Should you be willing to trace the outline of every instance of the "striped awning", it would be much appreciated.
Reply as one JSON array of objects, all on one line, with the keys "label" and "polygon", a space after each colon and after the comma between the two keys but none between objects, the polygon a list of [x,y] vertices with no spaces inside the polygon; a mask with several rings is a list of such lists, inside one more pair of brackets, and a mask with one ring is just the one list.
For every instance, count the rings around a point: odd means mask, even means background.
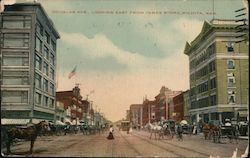
[{"label": "striped awning", "polygon": [[4,118],[2,119],[1,120],[1,124],[4,125],[27,125],[25,124],[29,123],[30,119],[10,119]]}]

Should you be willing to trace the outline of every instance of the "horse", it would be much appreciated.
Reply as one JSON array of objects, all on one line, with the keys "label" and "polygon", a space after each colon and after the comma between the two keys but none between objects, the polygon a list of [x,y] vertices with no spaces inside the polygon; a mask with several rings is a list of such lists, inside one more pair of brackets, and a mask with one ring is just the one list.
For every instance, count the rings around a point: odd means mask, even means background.
[{"label": "horse", "polygon": [[212,125],[208,125],[210,126],[211,134],[213,138],[213,142],[216,143],[216,142],[220,143],[221,133],[221,128],[220,127],[213,124],[210,124]]},{"label": "horse", "polygon": [[228,136],[230,143],[232,143],[232,139],[235,139],[236,143],[238,143],[239,130],[239,126],[237,125],[231,125],[230,131],[228,135]]},{"label": "horse", "polygon": [[46,121],[42,121],[37,124],[31,125],[33,126],[23,127],[16,127],[12,128],[7,131],[7,140],[6,144],[7,148],[7,154],[9,154],[11,153],[10,146],[13,141],[13,139],[17,138],[19,139],[23,139],[31,141],[30,146],[30,153],[34,152],[33,151],[33,149],[34,143],[38,135],[42,130],[45,131],[50,131],[50,129],[48,123]]},{"label": "horse", "polygon": [[206,141],[207,139],[210,140],[211,138],[211,130],[209,124],[204,123],[203,125],[203,129],[202,130]]},{"label": "horse", "polygon": [[159,136],[159,140],[162,136],[163,139],[164,136],[163,131],[163,127],[156,124],[157,123],[151,124],[152,123],[147,123],[145,127],[146,128],[149,130],[150,134],[150,139],[151,139],[153,132],[155,136],[155,139],[157,139],[157,135],[156,137],[157,133]]}]

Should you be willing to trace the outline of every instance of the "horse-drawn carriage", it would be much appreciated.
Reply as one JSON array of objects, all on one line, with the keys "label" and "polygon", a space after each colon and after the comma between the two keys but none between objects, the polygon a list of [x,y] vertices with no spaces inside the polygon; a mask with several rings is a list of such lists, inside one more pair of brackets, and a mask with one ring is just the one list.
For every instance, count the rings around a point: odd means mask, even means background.
[{"label": "horse-drawn carriage", "polygon": [[237,141],[239,134],[239,126],[238,126],[236,121],[231,123],[226,120],[227,121],[223,124],[218,120],[212,120],[207,124],[203,124],[203,131],[205,138],[206,139],[210,140],[212,138],[214,143],[220,143],[222,139],[227,139],[227,137],[230,141],[231,143],[232,139],[235,139],[237,143]]},{"label": "horse-drawn carriage", "polygon": [[239,126],[236,120],[231,120],[233,121],[227,120],[226,119],[225,125],[224,123],[221,127],[221,132],[222,138],[229,138],[230,142],[232,142],[232,139],[235,139],[236,143],[238,140],[238,138],[240,134],[239,131]]},{"label": "horse-drawn carriage", "polygon": [[170,137],[173,138],[175,133],[175,126],[176,122],[173,120],[166,120],[168,121],[164,121],[163,124],[164,135],[168,136],[172,136]]}]

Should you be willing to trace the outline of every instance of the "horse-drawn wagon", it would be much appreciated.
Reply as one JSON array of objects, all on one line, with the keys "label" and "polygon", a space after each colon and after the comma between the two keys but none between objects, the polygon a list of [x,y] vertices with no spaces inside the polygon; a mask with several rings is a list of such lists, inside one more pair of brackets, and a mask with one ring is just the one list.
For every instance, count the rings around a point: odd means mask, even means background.
[{"label": "horse-drawn wagon", "polygon": [[171,136],[171,138],[173,138],[175,133],[175,124],[176,124],[175,120],[168,120],[163,122],[164,135]]}]

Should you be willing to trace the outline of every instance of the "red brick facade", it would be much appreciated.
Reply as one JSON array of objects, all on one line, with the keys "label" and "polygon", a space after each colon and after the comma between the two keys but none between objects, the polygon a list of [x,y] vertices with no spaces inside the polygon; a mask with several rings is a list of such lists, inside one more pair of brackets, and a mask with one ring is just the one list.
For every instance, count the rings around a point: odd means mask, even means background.
[{"label": "red brick facade", "polygon": [[173,107],[174,111],[174,115],[172,116],[172,120],[173,119],[178,122],[182,121],[184,118],[184,102],[183,93],[182,93],[178,95],[174,97],[173,96],[174,109]]},{"label": "red brick facade", "polygon": [[72,89],[74,90],[68,91],[62,91],[56,92],[56,100],[61,102],[64,104],[64,108],[65,110],[70,109],[70,121],[72,122],[78,120],[78,121],[83,119],[83,113],[88,110],[89,106],[89,105],[88,101],[84,101],[83,102],[82,97],[80,94],[80,88],[76,87]]}]

